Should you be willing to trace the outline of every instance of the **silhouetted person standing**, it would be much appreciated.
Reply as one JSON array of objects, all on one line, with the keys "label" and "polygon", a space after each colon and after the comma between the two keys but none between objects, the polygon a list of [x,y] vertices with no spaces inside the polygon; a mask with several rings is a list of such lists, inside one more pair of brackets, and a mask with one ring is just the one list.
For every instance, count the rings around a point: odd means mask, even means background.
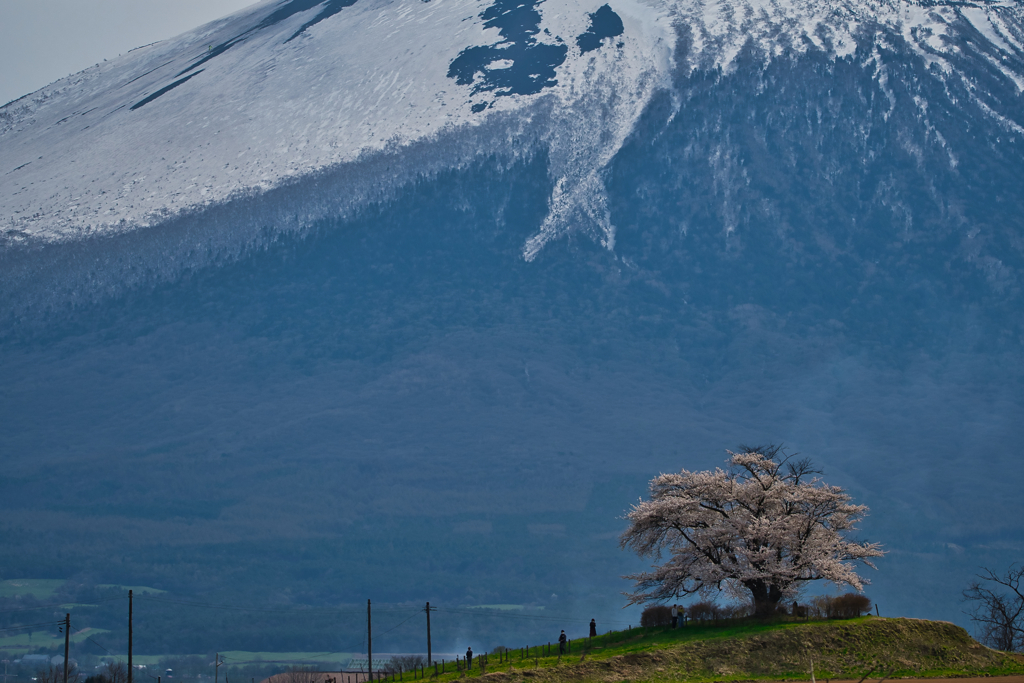
[{"label": "silhouetted person standing", "polygon": [[564,630],[562,630],[558,640],[559,646],[559,653],[564,655],[566,648],[567,638],[565,634]]},{"label": "silhouetted person standing", "polygon": [[471,669],[472,665],[473,653],[471,647],[468,647],[466,653],[467,671]]},{"label": "silhouetted person standing", "polygon": [[589,635],[591,638],[597,636],[597,632],[596,623],[595,619],[592,619],[590,623],[590,628]]}]

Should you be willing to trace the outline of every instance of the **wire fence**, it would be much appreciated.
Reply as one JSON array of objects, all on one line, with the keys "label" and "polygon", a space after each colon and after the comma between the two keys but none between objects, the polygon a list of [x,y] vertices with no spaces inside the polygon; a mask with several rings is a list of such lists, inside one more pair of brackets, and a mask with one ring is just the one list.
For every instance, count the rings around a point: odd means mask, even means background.
[{"label": "wire fence", "polygon": [[[317,615],[334,618],[356,618],[365,625],[366,608],[348,605],[336,607],[244,605],[204,601],[199,599],[177,598],[143,593],[132,597],[138,607],[148,603],[172,605],[199,610],[213,610],[240,613],[291,615],[306,617]],[[528,608],[515,609],[462,606],[449,607],[430,606],[435,619],[449,617],[448,621],[463,622],[479,619],[498,619],[508,622],[547,624],[557,623],[565,627],[589,625],[591,620],[575,616],[533,612]],[[283,666],[305,666],[352,661],[352,654],[365,653],[368,648],[365,631],[360,640],[347,643],[347,647],[331,651],[305,654],[300,658],[275,659],[245,658],[226,656],[220,660],[231,666],[258,665]],[[411,605],[382,605],[373,607],[373,616],[384,622],[372,632],[373,638],[383,638],[410,628],[422,629],[422,624],[411,623],[418,617],[424,617],[425,608]],[[59,626],[64,619],[0,627],[0,633],[14,633]],[[0,610],[0,614],[5,614],[71,608],[66,602]],[[84,640],[99,649],[109,658],[120,657],[91,636],[85,636]],[[523,658],[540,656],[549,645],[521,648]],[[128,595],[90,601],[95,605],[121,601],[127,603]],[[626,626],[626,621],[605,621],[603,625]],[[355,675],[361,671],[346,671],[343,673]],[[457,660],[459,655],[447,655]]]}]

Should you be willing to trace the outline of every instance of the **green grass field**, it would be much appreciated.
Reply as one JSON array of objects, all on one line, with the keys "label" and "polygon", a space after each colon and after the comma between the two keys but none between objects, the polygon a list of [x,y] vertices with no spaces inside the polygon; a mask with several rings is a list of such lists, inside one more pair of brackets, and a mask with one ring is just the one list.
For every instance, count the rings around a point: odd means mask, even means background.
[{"label": "green grass field", "polygon": [[472,671],[452,671],[452,663],[444,663],[445,673],[438,680],[487,675],[488,679],[535,680],[539,682],[590,681],[617,683],[624,681],[767,681],[810,680],[812,660],[817,680],[870,678],[995,676],[1024,674],[1024,657],[993,651],[975,642],[963,629],[950,623],[907,619],[865,618],[825,622],[734,623],[722,625],[689,626],[674,630],[666,628],[635,628],[572,643],[571,652],[559,658],[555,644],[548,655],[547,646],[511,651],[508,655],[489,654],[484,672],[477,656]]},{"label": "green grass field", "polygon": [[[866,675],[871,683],[883,678],[1024,675],[1024,656],[993,651],[975,642],[964,629],[946,622],[866,617],[851,620],[810,622],[788,620],[766,623],[749,620],[673,628],[635,628],[571,642],[568,653],[559,657],[557,644],[521,649],[476,658],[469,672],[446,661],[435,678],[433,667],[424,672],[437,683],[469,677],[485,677],[492,683],[554,683],[585,682],[604,683],[680,681],[699,683],[741,681],[785,681],[810,680],[812,663],[816,680],[857,680]],[[227,668],[258,664],[315,666],[329,672],[358,653],[224,651],[220,653]],[[15,655],[45,647],[56,648],[64,644],[53,628],[43,632],[23,633],[0,639],[0,649]],[[152,668],[159,666],[166,655],[134,655],[134,663]],[[106,631],[91,629],[72,635],[73,644]],[[420,678],[406,671],[398,680]]]},{"label": "green grass field", "polygon": [[[56,633],[56,626],[53,626],[0,638],[0,651],[12,655],[23,654],[31,652],[41,648],[59,649],[63,647],[64,641],[63,635]],[[80,644],[89,637],[94,637],[109,632],[103,629],[89,628],[77,633],[72,633],[70,640],[72,644]]]},{"label": "green grass field", "polygon": [[0,598],[7,598],[22,597],[30,595],[38,599],[43,600],[52,597],[56,590],[64,584],[67,580],[43,579],[8,579],[0,582]]}]

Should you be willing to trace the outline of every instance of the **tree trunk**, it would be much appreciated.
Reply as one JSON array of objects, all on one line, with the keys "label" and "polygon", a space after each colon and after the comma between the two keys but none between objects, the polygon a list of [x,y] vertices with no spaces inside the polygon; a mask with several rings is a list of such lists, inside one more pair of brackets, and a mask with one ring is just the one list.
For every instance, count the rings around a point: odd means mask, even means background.
[{"label": "tree trunk", "polygon": [[743,583],[747,589],[751,591],[754,607],[754,615],[759,618],[767,618],[775,615],[778,610],[778,606],[783,596],[781,589],[774,585],[770,585],[763,581],[748,581]]}]

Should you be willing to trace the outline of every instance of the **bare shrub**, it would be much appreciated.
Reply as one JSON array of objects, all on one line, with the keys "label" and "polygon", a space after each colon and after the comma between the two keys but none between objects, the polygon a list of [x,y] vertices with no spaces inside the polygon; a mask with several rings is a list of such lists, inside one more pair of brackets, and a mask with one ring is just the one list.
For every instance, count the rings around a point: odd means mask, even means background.
[{"label": "bare shrub", "polygon": [[808,606],[809,616],[813,618],[826,619],[831,618],[832,608],[832,598],[829,596],[814,596],[810,601]]},{"label": "bare shrub", "polygon": [[687,614],[691,620],[700,622],[717,621],[721,616],[721,612],[718,605],[710,601],[704,600],[690,605],[687,609]]},{"label": "bare shrub", "polygon": [[426,665],[426,657],[422,655],[400,655],[392,657],[389,663],[391,667],[391,671],[398,673],[416,670]]},{"label": "bare shrub", "polygon": [[323,683],[325,677],[325,673],[319,671],[317,667],[308,666],[293,666],[282,674],[284,683]]},{"label": "bare shrub", "polygon": [[100,676],[109,683],[127,683],[128,679],[128,669],[126,664],[120,660],[107,662],[100,671]]},{"label": "bare shrub", "polygon": [[[45,669],[37,670],[36,679],[37,683],[64,683],[64,663],[58,665],[49,664]],[[80,674],[76,664],[72,659],[68,671],[68,683],[79,683]]]},{"label": "bare shrub", "polygon": [[871,611],[871,600],[865,596],[857,593],[850,592],[840,596],[818,596],[812,599],[809,610],[810,616],[823,619],[845,619],[857,617]]},{"label": "bare shrub", "polygon": [[664,605],[651,605],[644,609],[641,615],[640,625],[644,627],[667,626],[671,624],[671,608]]},{"label": "bare shrub", "polygon": [[748,617],[752,615],[754,611],[753,605],[749,604],[735,604],[733,605],[727,605],[719,608],[719,614],[722,619],[740,619]]},{"label": "bare shrub", "polygon": [[833,603],[834,607],[835,618],[846,619],[858,617],[871,611],[871,601],[867,596],[857,593],[849,592],[834,599]]},{"label": "bare shrub", "polygon": [[971,610],[967,613],[977,626],[980,640],[993,648],[1004,651],[1015,651],[1024,649],[1024,565],[1011,565],[1004,576],[997,575],[987,568],[978,577],[982,581],[974,581],[963,593],[964,600],[973,603]]}]

